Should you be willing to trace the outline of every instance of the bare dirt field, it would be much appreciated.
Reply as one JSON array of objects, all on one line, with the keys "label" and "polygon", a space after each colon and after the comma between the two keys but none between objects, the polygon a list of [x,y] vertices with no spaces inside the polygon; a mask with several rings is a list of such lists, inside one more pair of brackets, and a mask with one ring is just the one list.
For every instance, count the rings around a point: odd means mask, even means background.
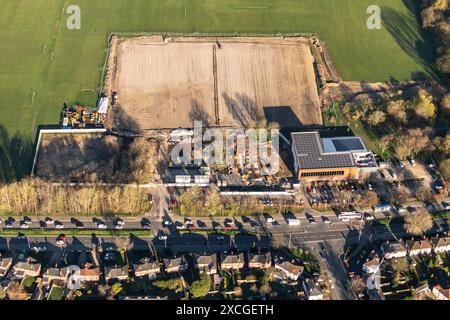
[{"label": "bare dirt field", "polygon": [[192,127],[193,120],[201,120],[211,126],[241,126],[265,117],[270,121],[278,122],[283,126],[313,125],[322,123],[319,101],[313,66],[313,61],[308,42],[301,38],[219,38],[220,45],[215,38],[172,38],[165,42],[159,36],[127,39],[118,39],[114,52],[115,58],[108,61],[108,74],[105,85],[108,91],[117,91],[119,95],[118,103],[121,109],[118,116],[111,125],[122,129],[141,130]]}]

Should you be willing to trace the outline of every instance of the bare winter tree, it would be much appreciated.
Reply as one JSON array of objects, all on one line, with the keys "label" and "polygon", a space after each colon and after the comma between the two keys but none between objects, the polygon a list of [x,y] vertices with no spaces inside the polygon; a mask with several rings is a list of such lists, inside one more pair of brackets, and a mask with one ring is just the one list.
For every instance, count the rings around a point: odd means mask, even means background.
[{"label": "bare winter tree", "polygon": [[366,286],[362,277],[358,276],[355,276],[351,278],[348,289],[351,294],[357,299],[358,299],[359,295],[365,291],[366,287]]},{"label": "bare winter tree", "polygon": [[7,290],[7,296],[9,300],[26,300],[30,298],[30,294],[26,292],[24,288],[22,287],[18,281],[13,281],[10,285]]},{"label": "bare winter tree", "polygon": [[404,227],[407,232],[413,235],[421,235],[431,229],[433,225],[433,221],[432,217],[429,213],[421,211],[414,214],[409,215],[405,217],[405,223]]}]

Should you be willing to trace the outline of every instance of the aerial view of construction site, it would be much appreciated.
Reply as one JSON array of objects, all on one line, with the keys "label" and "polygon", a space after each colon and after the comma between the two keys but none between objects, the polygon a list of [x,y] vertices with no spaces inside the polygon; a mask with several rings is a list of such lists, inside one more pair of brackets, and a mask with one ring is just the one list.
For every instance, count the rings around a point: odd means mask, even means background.
[{"label": "aerial view of construction site", "polygon": [[[4,111],[0,119],[0,300],[191,300],[171,313],[212,318],[214,311],[207,303],[236,300],[259,301],[261,307],[235,310],[236,314],[272,315],[275,301],[294,301],[294,307],[311,300],[450,300],[450,68],[449,27],[450,3],[446,0],[380,0],[377,5],[368,1],[253,0],[171,1],[63,1],[57,5],[41,0],[0,1],[0,39],[5,45],[0,54],[0,109]],[[32,13],[40,11],[46,18],[41,27]],[[14,41],[21,34],[28,40],[21,44]]]}]

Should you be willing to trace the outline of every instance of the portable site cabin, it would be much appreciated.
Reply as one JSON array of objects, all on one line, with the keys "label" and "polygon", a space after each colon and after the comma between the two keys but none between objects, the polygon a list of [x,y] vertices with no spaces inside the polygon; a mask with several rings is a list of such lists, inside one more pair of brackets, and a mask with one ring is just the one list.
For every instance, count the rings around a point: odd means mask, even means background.
[{"label": "portable site cabin", "polygon": [[109,101],[107,97],[103,97],[99,100],[98,105],[98,113],[101,114],[106,114],[108,110]]}]

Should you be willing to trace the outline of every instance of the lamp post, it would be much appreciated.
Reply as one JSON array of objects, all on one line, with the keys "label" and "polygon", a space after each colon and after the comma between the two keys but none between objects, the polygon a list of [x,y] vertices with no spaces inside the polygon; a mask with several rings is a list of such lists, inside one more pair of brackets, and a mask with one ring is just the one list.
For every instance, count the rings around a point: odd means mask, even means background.
[{"label": "lamp post", "polygon": [[160,236],[160,240],[164,241],[164,247],[167,248],[167,238],[168,238],[165,234],[164,236]]}]

